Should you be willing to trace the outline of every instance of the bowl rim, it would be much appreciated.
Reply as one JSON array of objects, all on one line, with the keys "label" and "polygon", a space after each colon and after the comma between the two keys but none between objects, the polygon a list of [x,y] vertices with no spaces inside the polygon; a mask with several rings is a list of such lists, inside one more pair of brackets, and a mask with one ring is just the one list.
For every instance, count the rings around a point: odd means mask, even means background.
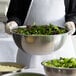
[{"label": "bowl rim", "polygon": [[48,35],[26,35],[18,34],[12,31],[15,29],[20,28],[26,28],[28,26],[19,26],[14,28],[10,31],[12,35],[13,34],[23,36],[34,36],[32,37],[37,36],[55,36],[60,35],[58,36],[68,34],[69,35],[71,31],[68,30],[68,32],[60,34]]},{"label": "bowl rim", "polygon": [[23,74],[21,73],[26,74],[34,74],[38,75],[45,76],[44,74],[33,72],[14,72],[16,73],[11,73],[3,75],[1,76],[8,76],[18,74]]}]

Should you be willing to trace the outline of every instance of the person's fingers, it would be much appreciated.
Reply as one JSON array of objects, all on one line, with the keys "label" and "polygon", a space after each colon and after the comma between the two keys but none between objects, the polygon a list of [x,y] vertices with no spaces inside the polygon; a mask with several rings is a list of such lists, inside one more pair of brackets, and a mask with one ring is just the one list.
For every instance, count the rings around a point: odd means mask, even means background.
[{"label": "person's fingers", "polygon": [[12,22],[7,23],[5,27],[5,32],[9,34],[11,33],[11,30],[19,26],[18,25],[15,21],[10,21]]},{"label": "person's fingers", "polygon": [[12,29],[18,26],[18,24],[14,21],[10,21],[12,22],[7,23],[7,28],[8,26],[11,30]]},{"label": "person's fingers", "polygon": [[67,22],[66,21],[65,26],[69,31],[70,34],[74,34],[75,32],[75,26],[74,22],[70,21],[71,22]]}]

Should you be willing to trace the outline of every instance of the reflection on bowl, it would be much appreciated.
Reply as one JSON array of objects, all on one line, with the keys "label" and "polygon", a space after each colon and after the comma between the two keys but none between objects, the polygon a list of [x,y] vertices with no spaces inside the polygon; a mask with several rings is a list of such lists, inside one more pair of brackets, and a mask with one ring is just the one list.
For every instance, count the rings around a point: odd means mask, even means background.
[{"label": "reflection on bowl", "polygon": [[21,72],[19,73],[14,73],[3,75],[4,76],[45,76],[42,74],[38,73],[34,73],[28,72],[30,73],[26,72],[26,73]]}]

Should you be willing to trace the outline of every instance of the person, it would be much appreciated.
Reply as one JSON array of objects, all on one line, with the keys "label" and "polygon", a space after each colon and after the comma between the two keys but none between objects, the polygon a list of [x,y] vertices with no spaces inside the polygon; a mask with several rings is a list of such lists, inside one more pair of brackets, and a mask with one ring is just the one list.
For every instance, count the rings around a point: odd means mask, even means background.
[{"label": "person", "polygon": [[[12,29],[19,26],[26,25],[30,25],[34,23],[34,22],[38,25],[44,24],[43,25],[51,23],[55,25],[64,26],[68,28],[71,32],[69,33],[73,34],[75,32],[76,16],[76,0],[44,0],[46,1],[42,0],[11,0],[10,5],[8,10],[7,15],[8,20],[6,26],[6,32],[9,33],[10,33],[11,29]],[[64,51],[60,50],[62,51],[59,50],[49,55],[41,55],[43,56],[35,55],[31,55],[25,52],[25,53],[19,49],[17,55],[17,63],[20,63],[26,65],[26,66],[36,68],[34,67],[39,67],[41,63],[41,61],[46,59],[51,58],[49,59],[56,58],[61,56],[65,56],[63,57],[67,56],[67,57],[71,55],[73,55],[73,50],[71,50],[71,43],[67,44],[69,45],[64,44],[68,47],[64,47]],[[69,42],[72,42],[68,40],[70,39],[68,39],[66,40]],[[65,48],[69,47],[68,48],[68,49]],[[70,46],[70,50],[69,48]]]}]

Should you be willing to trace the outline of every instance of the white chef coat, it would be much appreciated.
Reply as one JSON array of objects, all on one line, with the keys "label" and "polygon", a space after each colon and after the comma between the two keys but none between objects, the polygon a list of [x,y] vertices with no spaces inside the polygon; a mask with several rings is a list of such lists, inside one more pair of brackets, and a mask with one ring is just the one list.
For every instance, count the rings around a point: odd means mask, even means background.
[{"label": "white chef coat", "polygon": [[[51,23],[55,25],[63,26],[65,21],[65,11],[64,0],[32,0],[28,13],[26,18],[25,23],[26,25],[33,24],[34,22],[39,25],[42,24],[47,24]],[[71,42],[71,40],[70,35],[66,41],[68,41],[64,43],[66,44],[60,49],[54,53],[53,53],[49,55],[39,55],[41,56],[37,55],[31,55],[25,52],[26,53],[22,52],[24,51],[18,50],[17,59],[17,63],[24,64],[29,67],[33,67],[33,68],[42,66],[41,65],[41,61],[48,59],[57,58],[62,56],[66,57],[65,56],[69,57],[74,56],[73,48]],[[68,44],[66,43],[69,42]]]}]

